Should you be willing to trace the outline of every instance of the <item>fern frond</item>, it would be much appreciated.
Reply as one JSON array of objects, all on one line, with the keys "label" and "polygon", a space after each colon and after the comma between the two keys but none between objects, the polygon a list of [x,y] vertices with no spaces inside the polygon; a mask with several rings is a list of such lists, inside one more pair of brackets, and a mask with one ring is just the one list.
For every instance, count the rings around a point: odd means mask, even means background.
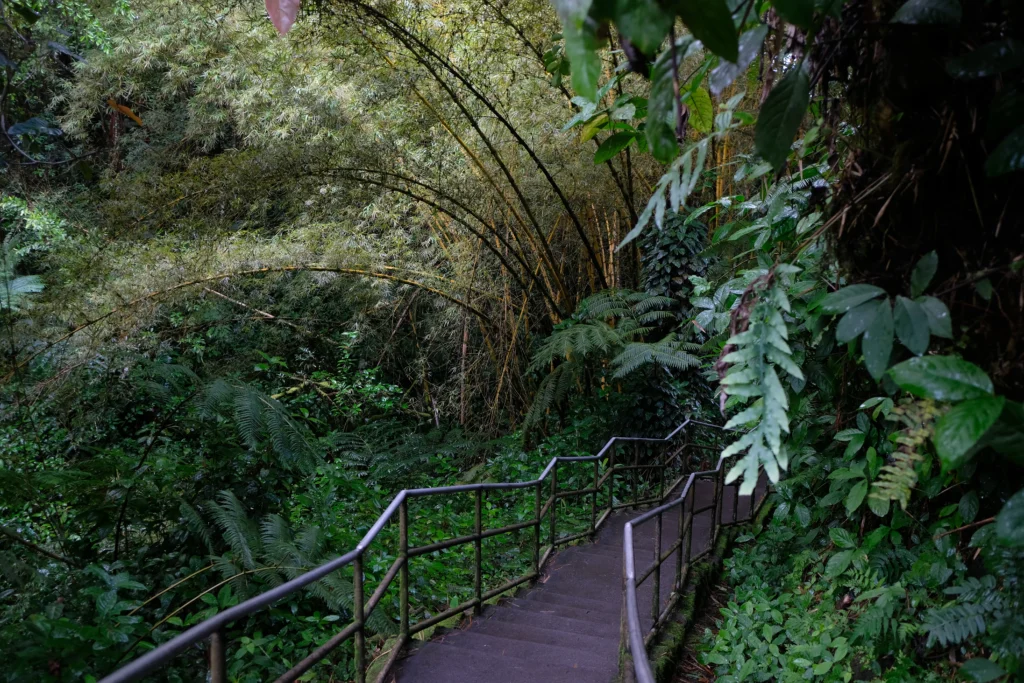
[{"label": "fern frond", "polygon": [[985,609],[981,604],[957,604],[941,608],[930,609],[925,613],[923,621],[923,628],[928,634],[927,646],[932,646],[936,641],[945,647],[951,644],[958,644],[986,632]]},{"label": "fern frond", "polygon": [[689,353],[684,349],[694,349],[694,345],[681,342],[676,334],[671,334],[654,344],[637,342],[628,344],[619,355],[612,360],[612,365],[617,368],[614,377],[619,378],[623,377],[646,365],[659,365],[666,368],[681,370],[687,370],[700,365],[700,360]]},{"label": "fern frond", "polygon": [[213,555],[213,538],[210,528],[197,510],[186,502],[182,501],[179,507],[179,511],[183,519],[186,528],[201,539],[206,547],[209,554]]},{"label": "fern frond", "polygon": [[243,506],[236,496],[231,491],[222,491],[219,497],[219,502],[210,502],[211,514],[216,523],[223,533],[229,545],[245,569],[254,569],[256,565],[254,553],[254,547],[258,548],[259,540],[256,525],[249,519]]}]

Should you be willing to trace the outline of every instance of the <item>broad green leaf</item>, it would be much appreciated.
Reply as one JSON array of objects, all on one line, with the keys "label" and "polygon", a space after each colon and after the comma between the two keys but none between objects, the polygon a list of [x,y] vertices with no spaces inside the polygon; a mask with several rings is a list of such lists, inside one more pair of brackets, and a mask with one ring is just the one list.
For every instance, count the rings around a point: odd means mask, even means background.
[{"label": "broad green leaf", "polygon": [[891,22],[913,25],[958,24],[962,17],[962,9],[958,0],[908,0],[896,13]]},{"label": "broad green leaf", "polygon": [[798,520],[802,526],[807,527],[811,521],[811,512],[809,508],[799,503],[795,508],[794,512]]},{"label": "broad green leaf", "polygon": [[714,111],[712,102],[709,93],[703,88],[698,88],[692,92],[687,104],[690,110],[689,124],[697,131],[706,134],[711,132],[714,118]]},{"label": "broad green leaf", "polygon": [[100,617],[105,618],[110,614],[117,602],[117,590],[107,590],[96,597],[96,610]]},{"label": "broad green leaf", "polygon": [[995,524],[997,538],[1004,543],[1016,547],[1024,546],[1024,488],[1012,496],[1005,504],[997,516]]},{"label": "broad green leaf", "polygon": [[835,314],[844,313],[854,307],[886,294],[885,290],[872,285],[862,284],[857,284],[843,288],[824,297],[820,305],[822,312]]},{"label": "broad green leaf", "polygon": [[805,115],[810,100],[810,79],[809,68],[802,62],[799,66],[790,70],[782,80],[773,89],[761,107],[755,131],[755,145],[759,154],[777,170],[784,166],[794,138]]},{"label": "broad green leaf", "polygon": [[672,27],[675,15],[655,0],[618,0],[614,5],[614,14],[612,18],[620,32],[642,52],[646,54],[655,54]]},{"label": "broad green leaf", "polygon": [[856,338],[865,331],[874,319],[878,311],[878,304],[874,301],[868,301],[849,310],[840,320],[835,331],[836,342],[847,343]]},{"label": "broad green leaf", "polygon": [[851,489],[845,500],[845,507],[848,514],[852,514],[859,508],[867,494],[868,490],[868,481],[858,481]]},{"label": "broad green leaf", "polygon": [[960,466],[966,462],[973,448],[999,418],[1005,402],[1004,397],[984,396],[962,402],[938,419],[935,426],[934,443],[943,469],[947,471]]},{"label": "broad green leaf", "polygon": [[1005,39],[984,44],[968,54],[950,60],[947,65],[947,72],[956,79],[973,79],[989,77],[1017,67],[1024,64],[1024,43],[1014,39]]},{"label": "broad green leaf", "polygon": [[908,360],[898,364],[889,371],[890,376],[899,387],[918,397],[929,398],[940,401],[953,402],[984,397],[993,393],[993,386],[991,381],[981,369],[971,363],[952,356],[927,356]]},{"label": "broad green leaf", "polygon": [[710,81],[711,92],[717,96],[741,74],[753,61],[757,56],[768,32],[768,25],[760,25],[748,31],[740,37],[738,45],[738,60],[734,62],[722,59],[717,67],[711,72]]},{"label": "broad green leaf", "polygon": [[923,355],[928,348],[930,336],[930,328],[928,318],[922,307],[917,303],[899,295],[896,300],[894,325],[897,336],[907,349],[916,355]]},{"label": "broad green leaf", "polygon": [[860,434],[850,440],[844,452],[844,459],[849,459],[859,451],[863,445],[865,440],[865,434]]},{"label": "broad green leaf", "polygon": [[986,126],[986,136],[993,141],[1004,137],[1024,122],[1024,86],[1004,84],[992,101]]},{"label": "broad green leaf", "polygon": [[989,683],[1007,674],[1002,667],[989,659],[979,657],[975,657],[964,662],[960,669],[961,675],[967,679],[976,683]]},{"label": "broad green leaf", "polygon": [[834,437],[835,441],[848,442],[859,436],[863,439],[864,435],[861,429],[853,428],[845,429],[837,433]]},{"label": "broad green leaf", "polygon": [[738,41],[735,28],[729,8],[724,0],[681,0],[676,6],[680,16],[693,36],[702,42],[708,50],[725,59],[735,62],[738,58]]},{"label": "broad green leaf", "polygon": [[869,496],[867,500],[869,509],[878,517],[884,517],[889,513],[890,503],[889,499],[880,499],[875,497]]},{"label": "broad green leaf", "polygon": [[993,177],[1024,169],[1024,125],[1021,125],[1003,139],[989,156],[986,162],[986,172],[988,176]]},{"label": "broad green leaf", "polygon": [[893,345],[893,336],[894,330],[891,304],[888,299],[884,299],[878,306],[878,312],[864,333],[862,341],[862,350],[865,361],[865,365],[871,375],[876,381],[881,379],[888,367]]},{"label": "broad green leaf", "polygon": [[949,339],[952,339],[952,328],[950,316],[948,309],[943,302],[934,297],[921,297],[915,300],[923,309],[928,319],[929,329],[932,335]]},{"label": "broad green leaf", "polygon": [[571,67],[571,84],[577,94],[591,101],[596,100],[598,85],[602,72],[602,62],[598,51],[602,42],[598,35],[598,27],[593,20],[585,18],[579,21],[571,20],[563,20],[563,33],[566,55],[569,59]]},{"label": "broad green leaf", "polygon": [[[652,69],[652,79],[648,105],[648,118],[646,124],[646,135],[649,149],[655,158],[664,163],[671,161],[678,153],[678,143],[676,135],[678,110],[679,103],[675,95],[674,82],[675,71],[670,50],[664,50],[658,57]],[[688,37],[682,41],[677,41],[677,51],[682,51],[680,43],[685,41],[690,42],[693,38]]]},{"label": "broad green leaf", "polygon": [[819,676],[823,676],[831,670],[833,663],[829,661],[823,661],[814,665],[812,669],[814,675]]},{"label": "broad green leaf", "polygon": [[913,270],[911,276],[911,296],[915,298],[921,296],[931,282],[936,272],[938,263],[938,258],[937,253],[933,250],[924,256],[918,261]]},{"label": "broad green leaf", "polygon": [[814,0],[773,0],[773,5],[776,11],[783,19],[804,29],[809,29],[813,21],[814,5]]},{"label": "broad green leaf", "polygon": [[857,547],[857,543],[855,537],[848,531],[839,527],[835,528],[829,529],[829,536],[836,546],[843,549],[852,549]]},{"label": "broad green leaf", "polygon": [[980,507],[980,503],[978,495],[976,491],[972,490],[962,496],[959,505],[959,511],[962,521],[966,524],[973,522],[976,518]]},{"label": "broad green leaf", "polygon": [[612,135],[601,143],[594,157],[594,163],[598,164],[609,160],[617,155],[630,145],[635,137],[635,134],[630,132],[622,132]]},{"label": "broad green leaf", "polygon": [[843,573],[851,564],[855,554],[855,550],[842,550],[834,554],[827,563],[826,568],[826,573],[830,576],[837,576]]}]

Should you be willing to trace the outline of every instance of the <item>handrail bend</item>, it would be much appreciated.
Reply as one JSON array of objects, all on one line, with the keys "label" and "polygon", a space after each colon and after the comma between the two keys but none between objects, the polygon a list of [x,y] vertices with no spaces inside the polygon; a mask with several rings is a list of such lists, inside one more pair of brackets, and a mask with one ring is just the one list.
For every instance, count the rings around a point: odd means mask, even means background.
[{"label": "handrail bend", "polygon": [[[353,637],[355,644],[356,683],[365,683],[364,630],[367,619],[397,575],[402,592],[400,638],[380,676],[384,677],[411,634],[470,609],[481,611],[484,601],[538,576],[540,569],[557,546],[594,533],[607,519],[613,510],[661,501],[665,489],[664,474],[676,453],[655,464],[639,464],[640,444],[668,444],[689,425],[716,426],[687,419],[663,438],[631,437],[612,437],[595,456],[552,457],[537,479],[521,482],[481,483],[401,490],[354,548],[341,556],[211,617],[185,631],[101,679],[100,683],[127,683],[138,680],[164,666],[174,657],[204,640],[209,639],[211,683],[222,683],[227,680],[225,630],[230,624],[257,612],[342,568],[354,565],[354,606],[353,622],[276,680],[280,683],[296,680],[343,642]],[[476,548],[476,582],[474,599],[415,624],[410,624],[408,600],[408,566],[410,557],[473,542]],[[476,492],[476,526],[474,534],[415,548],[408,547],[408,501],[413,498]],[[534,566],[532,571],[494,590],[483,592],[481,585],[481,540],[495,535],[515,531],[532,526],[535,533]],[[480,510],[482,496],[488,491],[536,488],[535,518],[526,522],[488,530],[482,528]],[[401,552],[369,601],[364,604],[362,557],[397,512],[400,523]],[[573,495],[591,496],[591,523],[588,531],[564,537],[557,536],[556,500]],[[565,492],[557,490],[558,464],[592,463],[594,480],[592,487]],[[659,470],[661,476],[657,498],[639,499],[638,470]],[[614,490],[615,473],[633,470],[633,502],[616,504]],[[633,466],[615,462],[619,443],[635,445]],[[549,546],[544,555],[540,554],[541,523],[546,514],[550,517]],[[597,495],[605,485],[608,493],[608,505],[598,520],[597,515]],[[541,487],[550,478],[551,487],[547,502],[541,506]],[[598,477],[598,463],[607,460],[604,476]],[[626,545],[627,557],[631,557],[631,545]],[[666,490],[671,491],[679,484],[677,480]]]}]

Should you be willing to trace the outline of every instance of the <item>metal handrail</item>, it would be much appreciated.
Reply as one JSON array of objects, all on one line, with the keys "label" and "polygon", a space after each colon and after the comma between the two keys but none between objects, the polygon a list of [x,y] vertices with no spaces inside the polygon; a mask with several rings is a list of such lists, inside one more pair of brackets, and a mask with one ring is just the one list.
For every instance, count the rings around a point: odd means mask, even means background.
[{"label": "metal handrail", "polygon": [[[665,491],[674,490],[681,478],[665,489],[665,471],[677,452],[655,463],[639,464],[639,448],[641,444],[669,443],[690,424],[712,426],[687,419],[663,438],[635,437],[612,437],[595,456],[553,457],[537,479],[521,482],[468,484],[431,488],[410,489],[399,492],[354,548],[343,555],[282,584],[208,618],[108,675],[99,683],[125,683],[136,681],[163,666],[180,653],[204,640],[209,640],[210,678],[211,683],[224,683],[227,679],[225,629],[232,623],[257,612],[344,567],[353,566],[353,621],[277,679],[278,683],[295,681],[350,637],[355,644],[356,683],[365,683],[365,628],[367,620],[397,576],[400,588],[400,636],[377,679],[386,676],[402,648],[414,633],[469,610],[481,611],[486,601],[536,577],[556,547],[595,533],[615,510],[661,501]],[[469,543],[475,544],[474,598],[414,624],[410,623],[408,580],[409,560],[413,557]],[[474,533],[419,547],[408,547],[408,501],[414,498],[474,492]],[[482,539],[533,527],[534,530],[533,570],[497,588],[484,592],[482,586]],[[485,492],[526,489],[535,488],[535,514],[532,520],[495,529],[482,529],[481,506]],[[364,590],[363,555],[398,512],[400,553],[367,601]],[[558,499],[577,495],[591,495],[591,520],[588,531],[562,537],[558,537],[556,506]],[[594,463],[593,487],[558,492],[558,467],[560,463]],[[614,496],[615,473],[633,471],[633,501],[616,504]],[[639,470],[658,470],[660,474],[658,496],[640,499]],[[633,466],[615,462],[619,443],[636,445]],[[541,527],[546,515],[550,523],[547,550],[541,555]],[[597,517],[597,495],[607,485],[608,504],[601,516]],[[542,505],[542,484],[550,478],[550,494]],[[604,476],[599,476],[599,463],[602,459],[607,461]],[[627,546],[627,557],[631,557],[631,546]]]},{"label": "metal handrail", "polygon": [[[649,510],[625,524],[623,530],[625,614],[626,620],[625,639],[633,664],[633,674],[637,683],[656,683],[647,653],[647,646],[670,616],[688,584],[691,564],[713,550],[722,527],[748,521],[754,517],[767,497],[768,489],[766,485],[757,502],[752,498],[745,517],[739,518],[739,484],[730,485],[733,492],[732,521],[722,521],[722,505],[725,487],[723,472],[724,458],[720,457],[715,469],[690,473],[680,494],[676,499]],[[654,547],[654,560],[651,566],[638,573],[635,559],[634,528],[651,521],[655,520]],[[707,547],[696,555],[692,555],[692,532],[694,516],[711,510],[711,532]],[[645,635],[641,624],[637,589],[647,579],[653,577],[652,612],[653,624]],[[678,538],[664,554],[661,548],[663,515],[676,508],[680,510]],[[677,559],[673,588],[665,607],[661,608],[661,568],[663,563],[674,555]],[[712,504],[694,511],[696,488],[694,484],[699,479],[714,479]],[[689,420],[683,426],[690,424],[733,432],[712,424]],[[755,487],[753,495],[757,499],[760,482]]]}]

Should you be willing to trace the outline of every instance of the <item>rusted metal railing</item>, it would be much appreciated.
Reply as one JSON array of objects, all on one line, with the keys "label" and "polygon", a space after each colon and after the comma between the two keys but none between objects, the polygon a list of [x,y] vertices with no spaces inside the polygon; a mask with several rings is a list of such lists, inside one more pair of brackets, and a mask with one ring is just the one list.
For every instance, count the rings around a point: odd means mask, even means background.
[{"label": "rusted metal railing", "polygon": [[[227,681],[228,650],[227,628],[237,621],[254,614],[350,565],[353,573],[351,622],[276,679],[280,683],[295,681],[348,640],[352,641],[356,683],[366,683],[367,622],[397,577],[399,604],[397,639],[375,680],[383,681],[405,645],[417,633],[457,615],[472,611],[479,613],[487,601],[537,577],[556,547],[593,535],[616,510],[659,502],[682,481],[686,468],[688,425],[714,427],[687,420],[664,438],[612,437],[596,456],[553,457],[536,480],[510,483],[481,483],[400,491],[369,529],[355,548],[330,562],[208,618],[105,677],[100,683],[123,683],[140,680],[152,672],[166,668],[173,658],[207,640],[211,681]],[[471,599],[413,623],[410,601],[410,561],[415,558],[471,543],[473,548],[474,573]],[[473,495],[473,533],[423,545],[411,546],[409,502],[415,499],[464,494]],[[483,572],[484,540],[529,529],[533,531],[531,570],[501,585],[485,590]],[[484,527],[482,510],[489,492],[522,490],[533,493],[533,519],[491,529]],[[370,595],[366,595],[364,566],[367,553],[380,549],[374,546],[384,527],[396,519],[398,526],[397,556]],[[559,534],[558,501],[589,496],[589,522],[582,532]],[[559,468],[591,468],[589,486],[565,491],[559,490]],[[603,491],[606,501],[602,509],[597,499]],[[676,480],[667,483],[667,475],[678,473]],[[548,483],[548,496],[544,499],[544,483]],[[689,444],[697,449],[713,447]]]},{"label": "rusted metal railing", "polygon": [[[632,673],[637,683],[655,683],[646,647],[670,617],[688,585],[691,566],[714,550],[722,528],[751,520],[759,511],[766,498],[769,486],[762,480],[757,483],[744,515],[740,515],[739,483],[725,486],[724,460],[719,459],[715,469],[690,473],[679,496],[666,503],[647,511],[624,525],[623,534],[624,569],[624,639],[632,660]],[[640,571],[636,565],[635,529],[651,522],[655,525],[653,562]],[[711,513],[707,545],[694,555],[692,546],[694,518],[705,513]],[[644,628],[638,594],[640,586],[649,579],[652,583],[650,627]],[[667,549],[662,550],[663,520],[667,514],[678,514],[679,524],[677,537]],[[671,593],[662,605],[662,565],[673,556],[675,560]],[[698,485],[702,481],[712,481],[712,502],[695,509]],[[732,495],[731,520],[723,520],[723,502],[727,487]],[[690,426],[707,430],[716,430],[723,437],[728,431],[717,426],[688,420]],[[708,448],[707,444],[691,444],[691,447]],[[723,450],[716,446],[709,446],[715,450]]]}]

